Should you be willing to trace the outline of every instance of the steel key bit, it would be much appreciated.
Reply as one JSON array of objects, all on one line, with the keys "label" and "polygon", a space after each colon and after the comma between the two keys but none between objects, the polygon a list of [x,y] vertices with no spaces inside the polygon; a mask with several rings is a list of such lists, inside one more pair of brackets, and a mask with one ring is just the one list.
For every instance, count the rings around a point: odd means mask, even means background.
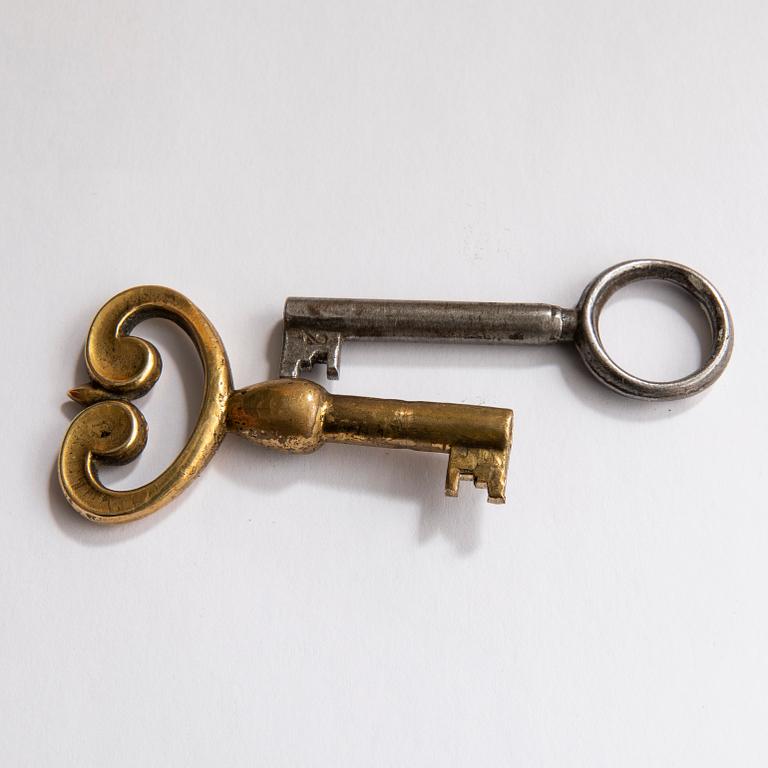
[{"label": "steel key bit", "polygon": [[[233,432],[267,448],[299,453],[315,451],[326,441],[448,453],[446,494],[456,496],[460,479],[472,479],[477,487],[487,488],[489,502],[503,503],[511,442],[513,411],[482,406],[377,399],[331,394],[312,381],[283,379],[234,390],[226,351],[213,325],[195,305],[175,290],[156,286],[140,286],[114,296],[95,316],[85,344],[85,360],[92,382],[70,391],[70,398],[87,407],[72,421],[61,446],[58,465],[60,484],[69,503],[87,519],[104,523],[126,522],[152,513],[178,495],[205,467],[227,432]],[[147,341],[129,334],[140,321],[156,315],[172,320],[191,336],[203,364],[205,387],[200,415],[186,445],[174,462],[151,483],[130,491],[110,490],[98,480],[97,463],[125,463],[138,457],[147,442],[147,425],[140,411],[130,401],[147,393],[161,374],[161,360],[157,349]]]},{"label": "steel key bit", "polygon": [[[730,359],[733,342],[732,320],[723,298],[708,280],[690,268],[673,262],[656,260],[638,260],[619,264],[601,273],[584,291],[577,307],[570,309],[548,304],[409,301],[289,297],[285,302],[283,343],[280,376],[294,378],[317,363],[326,363],[328,379],[338,379],[341,344],[347,340],[435,341],[500,344],[550,344],[558,342],[574,342],[583,360],[593,374],[607,386],[625,395],[645,399],[674,399],[696,394],[714,382],[721,374]],[[599,315],[605,303],[615,291],[630,282],[643,279],[659,279],[673,282],[687,291],[701,304],[709,319],[713,337],[709,358],[699,370],[684,378],[669,382],[648,381],[626,372],[614,362],[606,352],[599,335]]]}]

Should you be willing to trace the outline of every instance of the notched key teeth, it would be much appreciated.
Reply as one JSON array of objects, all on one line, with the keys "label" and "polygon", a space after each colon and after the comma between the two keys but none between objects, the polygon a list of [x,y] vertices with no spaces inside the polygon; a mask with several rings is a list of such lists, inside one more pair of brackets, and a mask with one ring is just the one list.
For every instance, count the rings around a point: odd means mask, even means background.
[{"label": "notched key teeth", "polygon": [[302,368],[311,368],[311,361],[306,358],[305,346],[300,335],[294,331],[289,329],[285,329],[283,335],[283,341],[281,355],[280,374],[280,378],[297,378]]},{"label": "notched key teeth", "polygon": [[466,448],[461,446],[454,446],[450,450],[445,493],[452,497],[458,496],[459,484],[461,480],[472,480],[476,488],[487,489],[489,503],[501,504],[505,503],[505,490],[508,453],[491,449]]},{"label": "notched key teeth", "polygon": [[284,334],[280,373],[280,378],[298,378],[300,371],[309,371],[316,363],[326,363],[326,374],[328,379],[335,380],[339,378],[339,366],[341,342],[341,334],[334,332],[312,332],[301,329],[292,328],[285,331]]},{"label": "notched key teeth", "polygon": [[506,468],[507,458],[498,452],[492,457],[492,461],[479,465],[476,471],[475,483],[476,487],[482,487],[487,489],[489,503],[500,504],[505,503]]},{"label": "notched key teeth", "polygon": [[341,334],[333,332],[307,331],[302,328],[289,328],[283,334],[283,350],[280,362],[280,379],[296,379],[301,371],[311,371],[313,366],[317,363],[326,363],[326,377],[334,380],[339,378],[339,359],[341,355]]},{"label": "notched key teeth", "polygon": [[328,380],[338,380],[339,376],[341,341],[341,336],[336,334],[329,340],[326,352],[326,375]]},{"label": "notched key teeth", "polygon": [[471,476],[464,475],[463,478],[457,467],[455,467],[453,461],[449,460],[449,464],[447,472],[445,490],[445,495],[451,497],[458,497],[459,483],[461,479],[471,479]]},{"label": "notched key teeth", "polygon": [[497,468],[491,471],[489,479],[484,484],[488,492],[487,503],[498,504],[504,504],[506,500],[505,497],[505,476]]}]

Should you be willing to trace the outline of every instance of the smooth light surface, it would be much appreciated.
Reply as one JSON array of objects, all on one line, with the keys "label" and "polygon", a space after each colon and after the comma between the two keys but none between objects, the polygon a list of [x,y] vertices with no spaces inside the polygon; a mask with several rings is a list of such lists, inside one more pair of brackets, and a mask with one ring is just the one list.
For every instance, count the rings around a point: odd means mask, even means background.
[{"label": "smooth light surface", "polygon": [[[768,762],[768,647],[765,376],[768,356],[763,305],[768,278],[768,10],[763,3],[242,3],[25,3],[5,1],[0,28],[0,316],[3,326],[3,488],[0,509],[0,764],[18,766],[251,765],[763,766]],[[65,392],[86,380],[80,354],[89,322],[106,298],[141,282],[173,285],[204,309],[226,342],[236,387],[277,375],[283,298],[291,294],[485,301],[548,301],[571,307],[594,274],[621,260],[645,257],[679,260],[710,278],[730,304],[737,334],[734,356],[722,379],[698,399],[656,404],[629,400],[595,384],[572,349],[349,344],[337,393],[513,407],[517,418],[505,507],[492,507],[468,487],[454,500],[443,497],[444,456],[330,445],[307,457],[277,455],[229,435],[201,480],[159,514],[116,529],[90,525],[66,506],[55,477],[56,451],[76,409]],[[649,285],[616,294],[603,314],[605,349],[640,373],[672,378],[701,364],[699,317],[687,297]],[[140,405],[149,423],[148,446],[138,466],[105,474],[118,489],[146,483],[173,459],[194,424],[203,379],[191,344],[160,320],[140,327],[163,355],[164,375]]]}]

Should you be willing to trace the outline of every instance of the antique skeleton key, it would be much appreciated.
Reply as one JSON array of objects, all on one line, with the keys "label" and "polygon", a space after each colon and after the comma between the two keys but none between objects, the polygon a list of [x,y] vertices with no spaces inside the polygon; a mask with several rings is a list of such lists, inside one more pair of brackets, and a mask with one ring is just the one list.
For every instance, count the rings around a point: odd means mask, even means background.
[{"label": "antique skeleton key", "polygon": [[[593,374],[607,386],[627,396],[645,399],[673,399],[694,395],[710,385],[721,375],[731,355],[733,340],[732,320],[723,298],[708,280],[688,267],[672,262],[656,260],[638,260],[619,264],[601,273],[584,291],[577,307],[572,309],[546,304],[400,301],[320,298],[287,298],[284,311],[284,332],[280,376],[294,378],[317,363],[326,363],[328,379],[338,379],[342,341],[353,339],[374,340],[431,341],[506,344],[549,344],[559,342],[574,342],[583,360]],[[713,339],[709,358],[697,372],[676,381],[654,382],[634,376],[617,365],[606,352],[599,335],[599,315],[605,303],[616,290],[631,282],[644,279],[660,279],[673,282],[689,292],[703,307],[710,322]]]},{"label": "antique skeleton key", "polygon": [[[234,390],[226,351],[213,325],[193,303],[176,291],[158,286],[140,286],[118,294],[104,305],[94,319],[85,344],[85,360],[92,382],[70,391],[70,397],[87,407],[73,420],[63,440],[58,465],[60,484],[69,503],[87,519],[105,523],[125,522],[148,515],[174,498],[203,470],[227,432],[234,432],[266,447],[298,453],[315,451],[324,441],[448,453],[446,495],[456,496],[460,479],[473,479],[476,486],[487,488],[489,502],[503,503],[512,433],[512,410],[498,408],[442,403],[417,402],[334,395],[313,382],[282,379]],[[205,387],[200,414],[187,444],[173,463],[152,482],[131,491],[110,490],[98,480],[97,463],[125,463],[138,457],[147,442],[147,425],[140,411],[130,401],[147,393],[161,374],[161,359],[154,345],[130,333],[144,319],[159,316],[176,322],[192,339],[203,363]]]}]

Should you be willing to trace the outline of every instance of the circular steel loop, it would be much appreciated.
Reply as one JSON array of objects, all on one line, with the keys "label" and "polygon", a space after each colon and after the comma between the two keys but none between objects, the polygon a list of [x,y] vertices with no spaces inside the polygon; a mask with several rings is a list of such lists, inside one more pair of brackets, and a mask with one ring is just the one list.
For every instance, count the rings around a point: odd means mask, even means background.
[{"label": "circular steel loop", "polygon": [[[648,259],[624,262],[605,270],[585,289],[578,306],[578,328],[575,341],[580,355],[593,374],[609,387],[624,395],[641,399],[662,400],[683,398],[697,394],[710,385],[721,375],[731,356],[733,345],[733,328],[730,313],[721,295],[707,279],[688,267],[674,262]],[[632,375],[617,365],[606,352],[599,334],[599,315],[607,300],[618,290],[629,283],[646,279],[657,279],[673,282],[691,294],[703,308],[709,320],[713,339],[711,352],[705,364],[691,375],[673,381],[659,382],[646,380]]]}]

